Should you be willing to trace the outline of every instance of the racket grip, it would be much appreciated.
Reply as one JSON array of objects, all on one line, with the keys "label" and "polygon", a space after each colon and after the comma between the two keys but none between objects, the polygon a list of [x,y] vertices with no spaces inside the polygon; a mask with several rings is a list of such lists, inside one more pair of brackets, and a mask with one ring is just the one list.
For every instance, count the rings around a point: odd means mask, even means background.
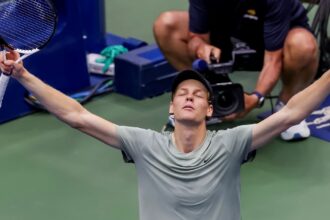
[{"label": "racket grip", "polygon": [[6,89],[10,78],[11,77],[4,74],[1,74],[0,79],[0,108],[2,107],[2,103]]}]

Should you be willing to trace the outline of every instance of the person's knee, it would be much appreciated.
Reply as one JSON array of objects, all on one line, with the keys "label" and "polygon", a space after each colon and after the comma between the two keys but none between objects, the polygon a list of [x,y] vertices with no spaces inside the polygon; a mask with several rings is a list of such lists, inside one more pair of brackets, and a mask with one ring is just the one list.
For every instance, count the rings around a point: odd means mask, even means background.
[{"label": "person's knee", "polygon": [[156,37],[165,33],[169,33],[169,32],[174,30],[176,27],[177,21],[176,23],[176,18],[173,12],[170,11],[166,12],[161,13],[155,21],[153,25],[153,30]]},{"label": "person's knee", "polygon": [[285,51],[292,61],[296,61],[300,63],[301,64],[316,61],[318,54],[318,46],[316,40],[313,35],[309,32],[305,30],[301,31],[301,29],[298,29],[291,31],[288,36],[285,43]]}]

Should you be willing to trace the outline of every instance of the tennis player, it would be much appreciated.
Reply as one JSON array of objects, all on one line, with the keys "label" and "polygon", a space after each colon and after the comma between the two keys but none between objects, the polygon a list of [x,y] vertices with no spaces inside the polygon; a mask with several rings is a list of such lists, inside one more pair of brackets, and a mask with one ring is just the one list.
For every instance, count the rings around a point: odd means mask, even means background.
[{"label": "tennis player", "polygon": [[12,51],[8,54],[6,62],[0,59],[0,65],[2,70],[13,77],[35,96],[48,110],[62,121],[79,130],[111,146],[123,151],[127,158],[134,160],[138,178],[140,220],[158,220],[181,219],[198,220],[202,219],[213,220],[240,220],[240,165],[249,152],[263,146],[271,139],[287,128],[308,116],[330,93],[330,70],[323,74],[321,78],[305,89],[291,98],[284,108],[257,124],[245,125],[226,130],[210,131],[206,129],[206,119],[212,115],[213,108],[211,103],[212,95],[212,89],[206,80],[198,73],[192,70],[183,70],[174,81],[172,89],[172,99],[170,103],[170,113],[174,115],[175,121],[175,128],[173,132],[159,132],[136,127],[119,126],[88,111],[77,102],[46,84],[26,70],[21,63],[14,62],[20,55]]}]

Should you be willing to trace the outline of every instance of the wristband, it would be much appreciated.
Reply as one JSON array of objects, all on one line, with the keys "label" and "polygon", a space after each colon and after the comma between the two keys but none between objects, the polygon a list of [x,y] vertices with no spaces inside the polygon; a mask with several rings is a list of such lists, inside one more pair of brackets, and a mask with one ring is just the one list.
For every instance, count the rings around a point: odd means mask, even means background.
[{"label": "wristband", "polygon": [[250,94],[256,95],[258,99],[258,106],[256,107],[261,108],[263,106],[265,99],[265,98],[262,94],[255,90],[256,91],[254,91]]}]

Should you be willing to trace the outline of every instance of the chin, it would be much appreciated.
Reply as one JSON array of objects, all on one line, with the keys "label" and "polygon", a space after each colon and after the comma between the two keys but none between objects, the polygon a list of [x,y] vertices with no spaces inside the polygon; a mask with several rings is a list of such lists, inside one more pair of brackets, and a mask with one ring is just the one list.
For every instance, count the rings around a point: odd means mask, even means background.
[{"label": "chin", "polygon": [[205,119],[199,120],[195,118],[197,117],[183,117],[180,119],[175,119],[178,121],[183,124],[197,125],[201,123],[204,123],[205,121]]}]

